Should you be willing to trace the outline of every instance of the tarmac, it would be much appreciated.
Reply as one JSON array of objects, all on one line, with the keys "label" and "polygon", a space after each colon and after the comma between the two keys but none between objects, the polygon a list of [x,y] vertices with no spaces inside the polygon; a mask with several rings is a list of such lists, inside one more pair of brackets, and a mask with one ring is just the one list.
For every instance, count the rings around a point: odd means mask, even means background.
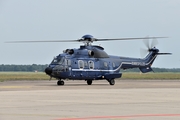
[{"label": "tarmac", "polygon": [[87,85],[85,81],[65,81],[65,86],[57,86],[55,80],[50,81],[42,80],[37,81],[10,81],[0,82],[0,120],[180,120],[180,80],[116,80],[116,84],[112,86],[106,81],[93,81],[92,85]]}]

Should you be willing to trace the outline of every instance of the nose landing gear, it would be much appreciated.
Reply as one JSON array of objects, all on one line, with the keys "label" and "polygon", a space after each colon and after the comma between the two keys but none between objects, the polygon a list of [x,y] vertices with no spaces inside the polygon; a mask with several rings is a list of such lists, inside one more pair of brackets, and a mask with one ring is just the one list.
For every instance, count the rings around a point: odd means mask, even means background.
[{"label": "nose landing gear", "polygon": [[64,85],[64,81],[60,80],[58,80],[57,83],[57,85]]}]

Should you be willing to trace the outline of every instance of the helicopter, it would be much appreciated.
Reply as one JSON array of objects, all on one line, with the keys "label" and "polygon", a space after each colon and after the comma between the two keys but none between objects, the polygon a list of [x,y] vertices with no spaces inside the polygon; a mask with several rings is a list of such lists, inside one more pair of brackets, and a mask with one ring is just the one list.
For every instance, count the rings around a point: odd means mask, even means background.
[{"label": "helicopter", "polygon": [[108,81],[110,85],[115,85],[115,79],[117,78],[121,78],[122,74],[120,71],[121,70],[129,69],[134,68],[139,68],[139,70],[143,73],[145,73],[153,71],[151,67],[154,61],[158,55],[168,55],[172,53],[160,53],[153,43],[152,42],[151,47],[148,41],[148,44],[146,41],[146,45],[148,48],[147,52],[149,52],[145,58],[134,58],[118,56],[109,55],[105,52],[103,47],[96,45],[92,45],[93,42],[100,41],[121,40],[134,40],[141,39],[145,40],[161,38],[167,38],[165,37],[150,37],[130,38],[126,38],[104,39],[99,39],[95,38],[91,35],[84,35],[81,39],[73,40],[65,40],[43,41],[13,41],[13,43],[40,42],[82,42],[85,44],[80,46],[80,48],[68,49],[64,50],[63,53],[60,54],[55,57],[45,70],[45,73],[50,76],[50,80],[51,78],[55,78],[59,81],[57,81],[57,85],[65,85],[64,80],[68,79],[71,80],[85,80],[87,83],[87,85],[91,85],[94,80],[106,80]]}]

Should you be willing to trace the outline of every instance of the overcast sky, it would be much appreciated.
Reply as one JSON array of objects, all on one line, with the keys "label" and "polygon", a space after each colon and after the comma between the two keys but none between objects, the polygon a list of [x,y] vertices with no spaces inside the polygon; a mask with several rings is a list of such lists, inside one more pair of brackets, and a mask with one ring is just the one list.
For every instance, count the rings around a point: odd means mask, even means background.
[{"label": "overcast sky", "polygon": [[[180,0],[107,0],[0,0],[0,64],[49,64],[53,58],[55,56],[59,54],[64,50],[68,48],[77,48],[83,43],[21,43],[17,44],[3,43],[7,41],[36,40],[65,40],[78,39],[86,34],[90,34],[97,38],[114,38],[135,37],[158,36],[167,36],[170,38],[162,39],[158,39],[159,44],[156,47],[162,52],[170,52],[174,54],[166,56],[160,56],[154,61],[153,67],[170,68],[180,68]],[[134,57],[141,58],[140,48],[146,48],[142,40],[134,40],[130,41],[120,41],[98,42],[92,43],[95,45],[100,45],[104,47],[106,52],[111,55]]]}]

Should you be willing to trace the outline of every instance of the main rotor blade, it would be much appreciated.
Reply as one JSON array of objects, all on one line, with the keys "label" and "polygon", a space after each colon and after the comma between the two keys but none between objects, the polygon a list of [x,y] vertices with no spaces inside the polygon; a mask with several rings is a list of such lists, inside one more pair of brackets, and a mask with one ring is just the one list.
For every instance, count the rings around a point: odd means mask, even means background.
[{"label": "main rotor blade", "polygon": [[[30,43],[45,42],[81,42],[82,41],[83,42],[87,40],[83,39],[78,39],[76,40],[46,40],[38,41],[40,40],[36,41],[28,41],[30,40],[24,41],[8,41],[5,43]],[[96,41],[105,41],[120,40],[129,40],[144,39],[149,39],[164,38],[168,38],[166,37],[143,37],[141,38],[122,38],[108,39],[100,39],[92,38],[92,40],[90,40],[91,42]],[[87,41],[89,41],[88,39]]]},{"label": "main rotor blade", "polygon": [[142,37],[140,38],[122,38],[108,39],[95,39],[95,41],[105,41],[118,40],[130,40],[143,39],[151,39],[164,38],[169,38],[167,37]]},{"label": "main rotor blade", "polygon": [[44,42],[76,42],[81,40],[44,40],[42,41],[8,41],[4,43],[31,43]]}]

